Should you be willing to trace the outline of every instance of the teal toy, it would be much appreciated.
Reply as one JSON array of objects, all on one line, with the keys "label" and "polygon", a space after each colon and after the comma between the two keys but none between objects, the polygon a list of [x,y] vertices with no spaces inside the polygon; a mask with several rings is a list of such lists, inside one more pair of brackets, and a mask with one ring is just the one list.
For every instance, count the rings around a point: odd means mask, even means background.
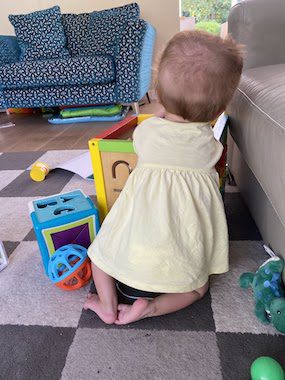
[{"label": "teal toy", "polygon": [[285,377],[284,372],[281,366],[277,361],[270,357],[265,356],[257,358],[253,363],[252,363],[250,371],[252,380],[285,380]]},{"label": "teal toy", "polygon": [[29,205],[30,210],[30,214],[39,246],[45,271],[48,277],[48,267],[50,259],[57,249],[68,244],[76,244],[88,248],[99,231],[99,218],[98,211],[90,198],[85,195],[80,189],[66,193],[58,194],[37,200],[31,201]]},{"label": "teal toy", "polygon": [[252,287],[256,304],[255,309],[255,314],[260,321],[266,324],[272,323],[272,324],[280,333],[285,333],[285,292],[284,285],[282,281],[282,273],[284,265],[284,260],[275,255],[271,250],[272,257],[260,266],[256,273],[245,273],[241,275],[239,281],[242,288]]}]

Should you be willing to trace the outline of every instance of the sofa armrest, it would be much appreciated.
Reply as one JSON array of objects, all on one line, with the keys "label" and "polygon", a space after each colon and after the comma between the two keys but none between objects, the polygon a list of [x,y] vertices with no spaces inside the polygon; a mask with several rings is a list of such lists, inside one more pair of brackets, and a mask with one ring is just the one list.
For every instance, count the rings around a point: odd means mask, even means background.
[{"label": "sofa armrest", "polygon": [[154,47],[156,35],[155,28],[151,24],[147,23],[147,27],[144,39],[141,53],[140,70],[139,82],[140,86],[139,91],[139,99],[143,98],[143,97],[148,91],[151,83],[152,71],[152,64]]},{"label": "sofa armrest", "polygon": [[115,61],[116,67],[116,86],[117,98],[119,102],[126,103],[136,102],[142,98],[148,90],[151,79],[151,72],[153,48],[155,39],[155,30],[150,24],[143,20],[129,21],[121,37],[117,47],[117,52]]},{"label": "sofa armrest", "polygon": [[14,36],[0,36],[0,66],[7,64],[15,63],[15,62],[19,61],[20,55],[20,49],[17,40],[18,39]]},{"label": "sofa armrest", "polygon": [[246,0],[237,4],[231,9],[228,21],[229,32],[234,39],[239,43],[244,44],[246,48],[246,55],[244,65],[244,69],[246,69],[268,65],[283,63],[285,62],[285,50],[283,47],[283,37],[285,33],[285,0]]}]

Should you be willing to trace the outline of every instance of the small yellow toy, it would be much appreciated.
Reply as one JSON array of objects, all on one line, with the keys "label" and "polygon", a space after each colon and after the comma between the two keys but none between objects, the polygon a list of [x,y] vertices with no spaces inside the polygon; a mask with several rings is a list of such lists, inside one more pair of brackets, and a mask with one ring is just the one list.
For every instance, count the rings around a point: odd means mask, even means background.
[{"label": "small yellow toy", "polygon": [[31,169],[30,174],[31,179],[32,179],[37,182],[40,182],[44,180],[48,174],[50,170],[50,169],[47,164],[46,164],[42,162],[37,162],[35,163],[34,163]]}]

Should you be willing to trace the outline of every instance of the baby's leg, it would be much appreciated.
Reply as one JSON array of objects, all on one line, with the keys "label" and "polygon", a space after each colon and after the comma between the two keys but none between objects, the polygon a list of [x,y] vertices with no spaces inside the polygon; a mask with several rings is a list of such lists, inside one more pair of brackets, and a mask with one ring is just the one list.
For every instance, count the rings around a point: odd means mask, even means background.
[{"label": "baby's leg", "polygon": [[117,318],[117,294],[114,279],[110,276],[97,267],[92,263],[92,273],[97,292],[97,294],[93,294],[89,293],[88,298],[84,305],[84,309],[89,309],[95,312],[99,316],[101,320],[108,324],[114,323]]},{"label": "baby's leg", "polygon": [[129,305],[119,304],[118,307],[119,312],[118,319],[114,322],[117,324],[126,324],[137,321],[144,318],[163,315],[177,311],[186,307],[190,305],[200,299],[205,295],[208,290],[208,281],[204,286],[194,291],[186,293],[174,293],[164,294],[155,298],[150,301],[144,298],[141,298],[135,301],[133,305]]}]

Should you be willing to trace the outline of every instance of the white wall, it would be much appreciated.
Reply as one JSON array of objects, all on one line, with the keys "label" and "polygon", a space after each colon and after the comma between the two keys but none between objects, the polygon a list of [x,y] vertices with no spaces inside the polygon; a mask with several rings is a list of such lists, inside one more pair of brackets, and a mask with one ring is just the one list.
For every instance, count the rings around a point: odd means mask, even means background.
[{"label": "white wall", "polygon": [[[9,22],[8,17],[9,14],[16,14],[27,13],[42,9],[48,8],[55,5],[60,5],[62,13],[78,13],[89,12],[124,5],[132,2],[132,0],[58,0],[0,0],[0,35],[7,34],[7,35],[14,34],[13,28]],[[140,6],[142,18],[154,25],[157,31],[157,41],[156,50],[157,54],[161,50],[165,44],[175,33],[179,32],[179,0],[137,0],[137,2]]]}]

